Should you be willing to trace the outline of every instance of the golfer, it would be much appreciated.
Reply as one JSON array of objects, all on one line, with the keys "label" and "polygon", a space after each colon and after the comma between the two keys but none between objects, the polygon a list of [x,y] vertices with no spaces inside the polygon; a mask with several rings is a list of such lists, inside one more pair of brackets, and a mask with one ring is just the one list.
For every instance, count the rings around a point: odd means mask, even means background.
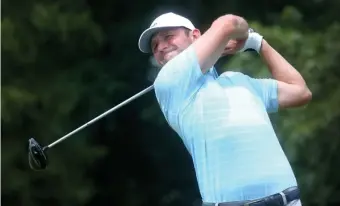
[{"label": "golfer", "polygon": [[[282,108],[296,107],[307,104],[311,99],[311,93],[299,72],[278,53],[259,33],[251,32],[245,19],[234,15],[225,15],[218,18],[213,22],[208,30],[203,34],[185,17],[170,12],[157,17],[141,35],[139,41],[139,49],[143,52],[152,54],[161,67],[154,84],[156,97],[162,111],[169,125],[180,137],[192,157],[202,200],[202,205],[206,206],[271,205],[282,205],[297,206],[301,205],[298,186],[294,173],[278,140],[268,116],[268,112],[275,112]],[[256,79],[239,72],[228,71],[218,76],[213,66],[220,57],[224,55],[237,53],[246,49],[254,49],[259,53],[274,79]]]}]

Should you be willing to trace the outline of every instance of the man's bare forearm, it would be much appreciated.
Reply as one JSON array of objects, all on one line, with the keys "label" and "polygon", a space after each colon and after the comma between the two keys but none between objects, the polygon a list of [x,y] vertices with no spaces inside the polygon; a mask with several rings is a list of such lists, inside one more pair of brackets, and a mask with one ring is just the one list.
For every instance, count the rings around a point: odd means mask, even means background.
[{"label": "man's bare forearm", "polygon": [[234,39],[243,38],[247,35],[248,31],[248,25],[246,21],[241,17],[233,15],[225,15],[218,18],[213,22],[211,26],[201,37],[194,41],[193,46],[195,49],[199,64],[203,73],[206,73],[216,62],[221,56],[225,48],[225,46],[230,39]]},{"label": "man's bare forearm", "polygon": [[286,83],[291,84],[298,85],[303,87],[307,86],[305,81],[299,72],[281,55],[264,40],[262,40],[262,46],[260,52],[261,56],[271,73],[275,79]]},{"label": "man's bare forearm", "polygon": [[265,63],[272,74],[272,75],[278,82],[278,101],[281,108],[285,108],[301,106],[307,104],[311,100],[312,96],[311,92],[307,86],[305,81],[299,72],[282,56],[264,40],[262,40],[262,45],[260,51],[260,53]]}]

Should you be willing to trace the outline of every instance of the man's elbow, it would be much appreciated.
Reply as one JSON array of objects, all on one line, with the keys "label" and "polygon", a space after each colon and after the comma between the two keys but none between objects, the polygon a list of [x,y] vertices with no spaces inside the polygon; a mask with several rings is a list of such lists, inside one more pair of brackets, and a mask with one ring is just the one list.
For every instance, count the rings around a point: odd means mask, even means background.
[{"label": "man's elbow", "polygon": [[312,93],[307,86],[289,85],[289,87],[282,85],[281,89],[283,89],[279,93],[279,104],[280,108],[289,108],[300,107],[305,105],[309,103],[312,99]]},{"label": "man's elbow", "polygon": [[310,89],[306,86],[303,90],[303,93],[302,91],[300,102],[301,100],[300,104],[302,105],[305,105],[309,103],[312,99],[312,93]]}]

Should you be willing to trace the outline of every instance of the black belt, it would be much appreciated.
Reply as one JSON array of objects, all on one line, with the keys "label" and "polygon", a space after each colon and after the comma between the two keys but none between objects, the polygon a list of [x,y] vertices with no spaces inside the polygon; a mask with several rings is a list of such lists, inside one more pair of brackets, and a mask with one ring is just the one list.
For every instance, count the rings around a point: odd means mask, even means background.
[{"label": "black belt", "polygon": [[300,192],[298,187],[294,186],[286,189],[280,193],[277,193],[260,199],[248,201],[225,202],[219,203],[203,203],[203,206],[283,206],[287,205],[291,201],[300,199]]}]

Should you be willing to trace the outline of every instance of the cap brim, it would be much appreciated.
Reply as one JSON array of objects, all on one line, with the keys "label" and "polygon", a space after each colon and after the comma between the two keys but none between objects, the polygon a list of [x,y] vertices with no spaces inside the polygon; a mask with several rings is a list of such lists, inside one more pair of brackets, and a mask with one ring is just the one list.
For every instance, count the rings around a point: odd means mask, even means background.
[{"label": "cap brim", "polygon": [[170,26],[166,26],[168,27],[159,27],[149,28],[144,31],[141,35],[139,39],[138,45],[140,50],[144,53],[151,53],[151,44],[150,46],[152,36],[159,31],[168,28],[173,28]]}]

